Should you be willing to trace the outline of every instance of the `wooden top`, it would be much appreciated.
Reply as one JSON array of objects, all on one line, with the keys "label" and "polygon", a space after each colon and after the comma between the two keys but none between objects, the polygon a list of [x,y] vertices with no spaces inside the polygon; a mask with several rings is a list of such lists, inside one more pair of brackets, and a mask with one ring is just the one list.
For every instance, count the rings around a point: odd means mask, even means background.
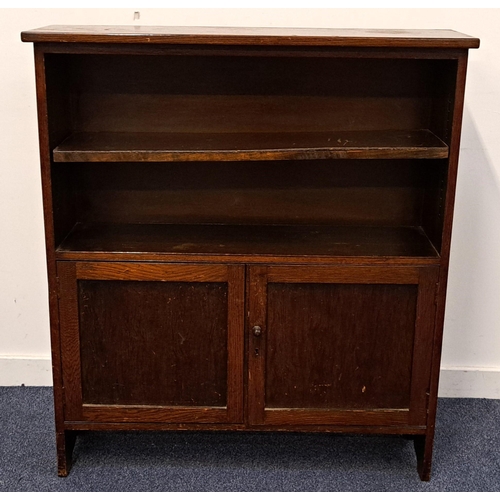
[{"label": "wooden top", "polygon": [[153,44],[198,44],[221,45],[330,46],[355,47],[404,47],[427,48],[479,48],[479,39],[451,30],[385,30],[363,29],[297,28],[192,27],[128,26],[76,26],[54,25],[23,32],[20,39],[25,42],[90,43],[130,43]]}]

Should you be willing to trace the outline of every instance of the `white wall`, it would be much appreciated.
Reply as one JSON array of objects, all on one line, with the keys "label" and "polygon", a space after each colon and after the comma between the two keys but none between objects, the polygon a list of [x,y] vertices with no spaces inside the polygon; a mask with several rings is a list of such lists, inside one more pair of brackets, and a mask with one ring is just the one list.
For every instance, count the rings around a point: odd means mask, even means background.
[{"label": "white wall", "polygon": [[20,43],[19,31],[51,24],[116,24],[274,26],[372,28],[440,28],[453,29],[481,38],[481,48],[470,52],[469,67],[450,274],[440,392],[441,396],[500,397],[500,49],[500,9],[140,9],[140,20],[135,22],[132,9],[0,9],[0,133],[2,149],[0,169],[0,385],[46,385],[51,383],[47,296],[45,268],[41,195],[38,156],[32,45]]}]

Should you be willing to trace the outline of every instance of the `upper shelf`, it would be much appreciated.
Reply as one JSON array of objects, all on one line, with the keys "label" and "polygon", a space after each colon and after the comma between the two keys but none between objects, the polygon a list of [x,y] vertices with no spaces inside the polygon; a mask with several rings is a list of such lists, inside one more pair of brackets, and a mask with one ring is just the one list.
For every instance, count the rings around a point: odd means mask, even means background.
[{"label": "upper shelf", "polygon": [[479,39],[451,30],[416,30],[348,29],[314,28],[279,28],[183,27],[144,26],[60,26],[56,25],[23,32],[20,36],[24,42],[123,43],[171,44],[241,45],[267,46],[384,47],[447,48],[479,48]]},{"label": "upper shelf", "polygon": [[448,157],[448,146],[428,130],[405,131],[290,132],[286,133],[135,133],[85,132],[75,133],[54,149],[53,156],[55,162],[110,162],[215,161],[312,159],[435,159]]}]

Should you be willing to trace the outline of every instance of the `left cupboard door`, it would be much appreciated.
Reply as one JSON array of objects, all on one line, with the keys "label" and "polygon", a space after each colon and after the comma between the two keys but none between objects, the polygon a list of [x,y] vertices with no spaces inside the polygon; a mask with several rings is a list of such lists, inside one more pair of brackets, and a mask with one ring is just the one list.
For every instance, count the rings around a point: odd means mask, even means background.
[{"label": "left cupboard door", "polygon": [[57,268],[59,284],[60,330],[66,421],[200,423],[238,423],[243,421],[243,375],[245,266],[211,264],[203,265],[140,263],[59,262]]}]

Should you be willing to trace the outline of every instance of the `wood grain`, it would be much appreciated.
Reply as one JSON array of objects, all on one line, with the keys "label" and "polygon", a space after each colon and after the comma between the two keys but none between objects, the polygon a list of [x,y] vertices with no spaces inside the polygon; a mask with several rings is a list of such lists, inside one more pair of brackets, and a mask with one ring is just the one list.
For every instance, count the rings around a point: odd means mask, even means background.
[{"label": "wood grain", "polygon": [[245,266],[239,265],[227,266],[228,280],[228,319],[227,370],[228,376],[227,380],[228,394],[228,413],[227,417],[229,422],[244,422],[244,411],[245,359],[245,277],[246,271]]},{"label": "wood grain", "polygon": [[[163,134],[169,135],[184,147],[194,147],[192,136],[209,147],[211,143],[238,146],[246,148],[269,145],[271,138],[275,138],[282,149],[292,148],[294,138],[305,144],[315,144],[326,149],[333,140],[342,139],[342,132],[385,131],[407,131],[430,130],[429,108],[432,104],[433,94],[423,92],[426,82],[421,82],[413,93],[403,92],[407,81],[398,82],[400,86],[388,95],[377,87],[363,87],[368,76],[361,74],[353,84],[361,90],[348,94],[342,89],[329,88],[329,95],[321,88],[311,88],[308,95],[289,95],[283,87],[273,88],[274,82],[269,82],[269,89],[261,82],[260,94],[247,94],[243,80],[238,80],[226,93],[217,93],[217,89],[203,89],[205,93],[192,89],[193,94],[139,93],[138,88],[122,92],[118,89],[106,93],[84,89],[74,96],[77,110],[73,132],[84,134],[79,138],[84,139],[91,133],[97,137],[94,142],[102,147],[106,145],[97,134],[110,133],[102,138],[115,142],[118,147],[123,147],[123,136],[113,134],[139,134],[146,146],[157,145]],[[430,142],[439,148],[438,154],[444,154],[442,142]],[[253,144],[244,141],[246,136],[253,137]],[[232,134],[242,134],[242,140],[236,135],[231,140]],[[232,67],[225,67],[223,71],[231,71]],[[226,138],[216,134],[231,134]],[[431,73],[427,79],[438,76]],[[135,74],[126,77],[136,79]],[[135,150],[131,144],[127,150]]]},{"label": "wood grain", "polygon": [[[227,285],[222,283],[196,283],[187,275],[186,282],[83,280],[79,282],[80,338],[80,359],[82,374],[83,404],[134,406],[184,406],[190,408],[214,406],[226,407],[228,394],[227,387],[228,332]],[[136,419],[147,420],[148,408],[144,408],[144,416],[139,410],[134,413]],[[103,405],[103,418],[116,420]]]},{"label": "wood grain", "polygon": [[443,212],[442,243],[443,261],[439,271],[439,286],[437,290],[436,307],[436,316],[434,329],[433,348],[431,363],[431,378],[429,396],[427,427],[427,432],[425,436],[415,441],[415,448],[417,455],[419,476],[424,481],[430,480],[438,396],[438,392],[441,358],[447,284],[455,197],[458,169],[458,164],[466,78],[468,54],[464,53],[459,60],[453,80],[450,84],[454,91],[454,98],[450,105],[451,128],[450,133],[450,156],[448,162],[448,173],[443,196]]},{"label": "wood grain", "polygon": [[421,228],[409,227],[334,226],[282,225],[222,225],[108,224],[78,224],[58,249],[58,255],[71,258],[71,252],[77,254],[76,258],[81,258],[81,253],[123,253],[124,257],[132,259],[139,253],[147,253],[177,255],[203,255],[207,258],[213,256],[239,255],[244,256],[333,256],[384,257],[419,257],[434,258],[439,257]]},{"label": "wood grain", "polygon": [[[265,398],[265,393],[267,330],[267,267],[261,266],[251,266],[248,273],[249,277],[248,298],[247,302],[248,314],[247,326],[248,348],[247,358],[248,368],[248,423],[251,425],[259,425],[264,423]],[[260,327],[260,336],[254,335],[253,327]]]},{"label": "wood grain", "polygon": [[267,277],[268,282],[279,283],[326,283],[349,284],[417,284],[419,281],[420,269],[411,267],[350,267],[316,266],[312,267],[302,266],[273,266],[268,268]]},{"label": "wood grain", "polygon": [[65,413],[65,396],[63,376],[62,333],[59,312],[57,269],[55,257],[55,247],[56,243],[54,213],[54,205],[58,203],[59,195],[53,192],[51,173],[51,151],[55,145],[50,142],[50,122],[48,114],[47,94],[51,91],[46,86],[51,77],[47,78],[44,52],[35,46],[34,52],[37,110],[39,133],[39,147],[42,191],[48,288],[50,332],[55,423],[55,432],[58,476],[66,476],[72,467],[72,453],[74,441],[74,433],[66,430],[64,425]]},{"label": "wood grain", "polygon": [[143,281],[190,282],[222,282],[227,281],[227,266],[221,265],[201,266],[203,265],[176,265],[152,264],[94,263],[82,263],[78,262],[76,265],[76,275],[77,279],[96,280],[128,281],[132,280]]},{"label": "wood grain", "polygon": [[223,422],[228,420],[228,417],[226,408],[203,408],[193,412],[193,407],[186,407],[182,408],[161,406],[156,408],[149,405],[144,407],[139,406],[123,405],[94,405],[86,404],[83,408],[83,417],[94,422],[106,422],[125,423],[130,422],[134,423],[141,422],[159,422],[166,421],[174,423],[204,423]]},{"label": "wood grain", "polygon": [[439,189],[439,179],[433,174],[437,170],[442,174],[446,167],[446,160],[302,160],[298,161],[213,162],[147,163],[87,163],[57,164],[54,169],[60,189],[76,195],[73,200],[76,211],[70,201],[59,210],[72,212],[73,222],[136,224],[274,224],[285,224],[389,226],[420,226],[422,221],[423,202],[426,192]]},{"label": "wood grain", "polygon": [[431,376],[431,365],[423,361],[432,358],[433,344],[433,336],[429,332],[433,332],[436,313],[437,286],[439,278],[439,268],[420,268],[419,290],[415,326],[415,339],[413,352],[411,410],[410,424],[423,425],[427,423]]},{"label": "wood grain", "polygon": [[68,391],[66,400],[67,418],[106,421],[162,421],[172,416],[172,422],[241,422],[243,418],[243,340],[244,268],[240,266],[209,266],[195,265],[76,263],[59,263],[61,287],[61,317],[63,332],[63,370]]},{"label": "wood grain", "polygon": [[[256,425],[300,424],[302,416],[309,423],[342,423],[349,411],[368,412],[359,418],[368,425],[383,421],[425,425],[428,386],[430,373],[427,361],[431,351],[432,339],[428,333],[433,324],[437,268],[362,268],[299,266],[269,266],[258,268],[259,279],[250,279],[250,322],[264,314],[267,318],[265,335],[256,339],[250,334],[249,356],[255,344],[259,344],[259,354],[264,351],[266,360],[256,358],[249,366],[250,387],[257,402],[251,404],[260,410],[254,413],[252,423]],[[259,287],[258,300],[252,301],[257,295],[251,287]],[[380,393],[369,399],[378,386]],[[385,384],[394,384],[391,388],[380,388]],[[382,368],[383,372],[376,374],[372,371]]]},{"label": "wood grain", "polygon": [[265,45],[334,46],[407,47],[464,48],[479,48],[479,39],[451,30],[396,30],[309,28],[278,28],[186,27],[142,26],[80,26],[54,25],[23,32],[20,36],[24,42],[79,43],[138,43],[153,44],[157,43],[182,44]]},{"label": "wood grain", "polygon": [[265,415],[265,423],[268,425],[296,425],[300,423],[304,425],[324,424],[331,425],[368,425],[372,426],[379,425],[389,426],[394,425],[403,425],[407,423],[409,414],[408,410],[364,410],[360,411],[354,410],[310,410],[268,409]]},{"label": "wood grain", "polygon": [[67,429],[78,431],[190,431],[224,431],[263,432],[283,432],[294,433],[298,432],[364,434],[416,436],[425,434],[425,426],[395,425],[382,425],[378,426],[362,425],[318,425],[314,424],[302,425],[291,424],[283,425],[264,425],[252,426],[241,424],[186,423],[150,422],[122,422],[118,423],[102,422],[65,421],[65,425]]},{"label": "wood grain", "polygon": [[82,419],[81,409],[82,405],[82,383],[80,361],[80,346],[79,323],[77,296],[76,264],[72,262],[57,262],[57,274],[59,282],[59,291],[60,347],[64,396],[64,419],[77,420]]},{"label": "wood grain", "polygon": [[59,162],[190,161],[280,160],[303,159],[337,159],[342,158],[383,159],[445,158],[449,155],[447,146],[428,130],[411,131],[353,131],[341,132],[268,133],[264,134],[250,133],[212,134],[142,133],[75,133],[54,149],[54,161]]},{"label": "wood grain", "polygon": [[68,475],[77,430],[263,430],[402,434],[414,437],[419,474],[424,481],[430,477],[446,292],[468,49],[479,47],[479,39],[448,30],[356,30],[272,28],[204,28],[53,26],[21,33],[22,40],[35,42],[35,63],[49,290],[58,466],[59,475]]},{"label": "wood grain", "polygon": [[[303,419],[316,418],[316,422],[331,413],[336,415],[341,410],[409,409],[417,291],[416,285],[376,284],[334,284],[320,278],[319,274],[315,276],[314,283],[291,283],[291,278],[285,283],[277,283],[269,276],[267,307],[268,311],[266,375],[266,423],[275,422],[267,411],[273,408],[290,408],[289,419],[293,416],[293,409],[297,409],[297,423]],[[309,415],[298,409],[314,409]],[[326,412],[314,413],[321,408]],[[408,414],[405,421],[400,423],[408,423]]]}]

